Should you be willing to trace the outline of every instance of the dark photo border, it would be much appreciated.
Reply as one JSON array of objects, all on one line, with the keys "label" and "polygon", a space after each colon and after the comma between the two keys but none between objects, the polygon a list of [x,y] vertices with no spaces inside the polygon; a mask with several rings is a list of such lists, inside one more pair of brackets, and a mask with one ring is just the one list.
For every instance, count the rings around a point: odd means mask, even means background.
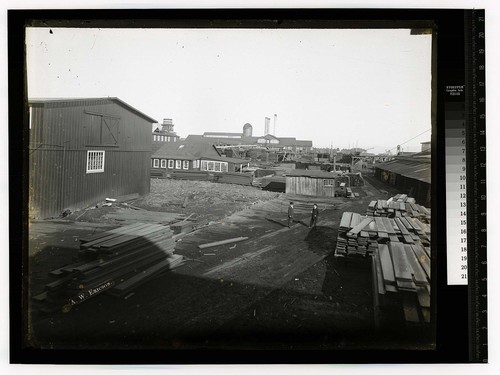
[{"label": "dark photo border", "polygon": [[[272,364],[389,363],[469,363],[470,321],[468,288],[464,286],[448,286],[446,274],[445,149],[444,121],[444,88],[448,79],[457,76],[465,76],[465,42],[464,29],[467,10],[453,9],[269,9],[214,10],[118,9],[100,10],[8,10],[9,137],[10,247],[10,363],[43,364]],[[143,350],[139,351],[119,350],[50,350],[27,347],[24,340],[27,328],[26,309],[26,260],[28,242],[27,202],[28,192],[27,178],[29,171],[27,154],[29,134],[27,125],[27,92],[25,60],[25,30],[27,26],[76,27],[185,27],[210,28],[219,27],[278,28],[391,28],[433,29],[432,170],[432,314],[436,336],[436,350],[317,350],[269,351],[256,348],[244,351],[230,350]]]}]

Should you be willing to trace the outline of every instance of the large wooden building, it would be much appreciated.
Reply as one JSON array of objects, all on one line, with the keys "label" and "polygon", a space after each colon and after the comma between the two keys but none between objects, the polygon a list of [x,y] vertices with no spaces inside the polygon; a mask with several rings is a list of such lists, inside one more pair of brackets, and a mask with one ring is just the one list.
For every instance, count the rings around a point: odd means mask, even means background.
[{"label": "large wooden building", "polygon": [[291,194],[312,196],[325,197],[335,197],[335,180],[336,174],[334,173],[317,170],[305,170],[295,169],[286,173],[286,194]]},{"label": "large wooden building", "polygon": [[393,160],[375,165],[375,177],[380,180],[388,184],[399,188],[400,192],[415,198],[418,204],[428,207],[431,205],[431,153],[429,148],[428,150],[408,156],[398,156]]},{"label": "large wooden building", "polygon": [[151,177],[166,177],[171,173],[178,171],[211,172],[219,173],[230,172],[242,172],[243,168],[248,166],[250,160],[228,157],[220,154],[214,145],[210,142],[203,140],[194,140],[192,139],[179,142],[165,144],[152,155],[151,166]]},{"label": "large wooden building", "polygon": [[31,217],[43,218],[57,216],[67,209],[74,210],[94,204],[108,197],[114,197],[136,193],[141,195],[150,192],[151,128],[157,121],[117,98],[102,98],[64,99],[29,99],[30,120],[29,173],[29,208]]}]

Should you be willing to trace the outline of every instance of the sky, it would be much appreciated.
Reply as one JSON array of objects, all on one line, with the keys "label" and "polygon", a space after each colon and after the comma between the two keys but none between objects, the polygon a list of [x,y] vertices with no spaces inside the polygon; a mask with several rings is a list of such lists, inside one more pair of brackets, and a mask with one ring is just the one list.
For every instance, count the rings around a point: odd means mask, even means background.
[{"label": "sky", "polygon": [[[127,29],[27,28],[27,56],[28,94],[30,98],[117,97],[161,123],[164,118],[173,118],[174,130],[182,137],[207,131],[222,132],[241,132],[245,122],[253,126],[253,135],[264,135],[265,117],[271,117],[271,132],[278,136],[312,140],[314,147],[362,148],[378,153],[401,146],[404,151],[420,151],[420,142],[431,140],[431,35],[410,35],[409,29],[362,30],[358,29],[294,29],[288,30],[252,29]],[[274,132],[274,113],[277,119]]]}]

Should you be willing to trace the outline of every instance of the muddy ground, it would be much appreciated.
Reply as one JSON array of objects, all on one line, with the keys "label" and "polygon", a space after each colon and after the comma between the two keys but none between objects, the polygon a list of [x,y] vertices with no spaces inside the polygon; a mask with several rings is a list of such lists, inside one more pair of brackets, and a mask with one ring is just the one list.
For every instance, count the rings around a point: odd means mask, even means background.
[{"label": "muddy ground", "polygon": [[[102,294],[64,313],[59,309],[50,313],[43,313],[30,303],[26,341],[28,347],[50,349],[302,349],[430,348],[432,344],[428,331],[410,328],[401,330],[401,316],[394,315],[394,330],[376,330],[374,325],[371,271],[369,259],[346,260],[333,257],[339,221],[344,211],[364,213],[370,200],[389,197],[381,189],[393,194],[399,193],[368,178],[366,186],[352,189],[360,194],[358,199],[336,198],[325,201],[262,191],[253,187],[188,181],[152,180],[151,194],[130,204],[145,211],[181,214],[212,225],[185,237],[177,243],[175,252],[184,256],[185,261],[180,267],[159,276],[136,289],[133,295],[123,299]],[[116,215],[110,220],[110,215],[126,208],[115,205],[72,214],[64,219],[31,223],[30,229],[29,289],[32,296],[42,292],[46,283],[50,281],[49,271],[76,261],[79,247],[79,238],[114,228],[124,223]],[[249,240],[200,251],[198,244],[246,235]],[[317,202],[321,210],[317,228],[308,229],[309,213],[313,202]],[[291,229],[286,226],[286,207],[292,198],[296,203],[296,217]]]}]

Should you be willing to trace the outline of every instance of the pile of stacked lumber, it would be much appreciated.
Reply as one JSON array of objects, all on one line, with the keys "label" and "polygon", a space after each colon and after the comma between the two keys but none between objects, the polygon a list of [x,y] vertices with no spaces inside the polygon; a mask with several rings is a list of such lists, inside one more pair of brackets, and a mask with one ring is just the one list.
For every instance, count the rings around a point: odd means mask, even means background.
[{"label": "pile of stacked lumber", "polygon": [[40,304],[39,308],[43,311],[53,311],[63,306],[67,308],[85,301],[90,298],[103,292],[120,297],[125,297],[138,286],[156,276],[160,273],[174,268],[182,262],[182,256],[174,254],[175,238],[172,231],[167,225],[137,223],[105,232],[86,238],[80,239],[79,261],[49,272],[55,280],[45,285],[45,292],[33,298]]},{"label": "pile of stacked lumber", "polygon": [[338,231],[335,256],[361,256],[366,257],[371,254],[377,249],[379,244],[384,244],[390,241],[395,242],[414,245],[419,244],[423,246],[430,246],[430,225],[423,223],[418,219],[409,217],[391,218],[385,217],[363,216],[357,213],[348,212],[344,212],[342,216]]},{"label": "pile of stacked lumber", "polygon": [[371,216],[392,217],[408,217],[417,218],[422,221],[429,223],[431,214],[430,209],[415,203],[415,199],[404,194],[399,194],[387,200],[377,200],[371,201],[367,209],[367,215]]},{"label": "pile of stacked lumber", "polygon": [[215,182],[224,183],[243,185],[251,186],[253,179],[253,173],[248,173],[228,172],[217,174],[215,176]]},{"label": "pile of stacked lumber", "polygon": [[410,324],[425,324],[430,322],[430,295],[431,291],[430,284],[431,277],[430,268],[430,249],[419,244],[405,244],[398,242],[390,242],[386,244],[380,244],[373,254],[372,261],[373,288],[375,321],[378,327],[381,323],[394,324],[395,314],[399,313],[399,318]]},{"label": "pile of stacked lumber", "polygon": [[212,181],[214,177],[214,174],[209,172],[203,171],[182,171],[176,170],[169,173],[170,177],[174,179],[184,180],[207,181]]}]

